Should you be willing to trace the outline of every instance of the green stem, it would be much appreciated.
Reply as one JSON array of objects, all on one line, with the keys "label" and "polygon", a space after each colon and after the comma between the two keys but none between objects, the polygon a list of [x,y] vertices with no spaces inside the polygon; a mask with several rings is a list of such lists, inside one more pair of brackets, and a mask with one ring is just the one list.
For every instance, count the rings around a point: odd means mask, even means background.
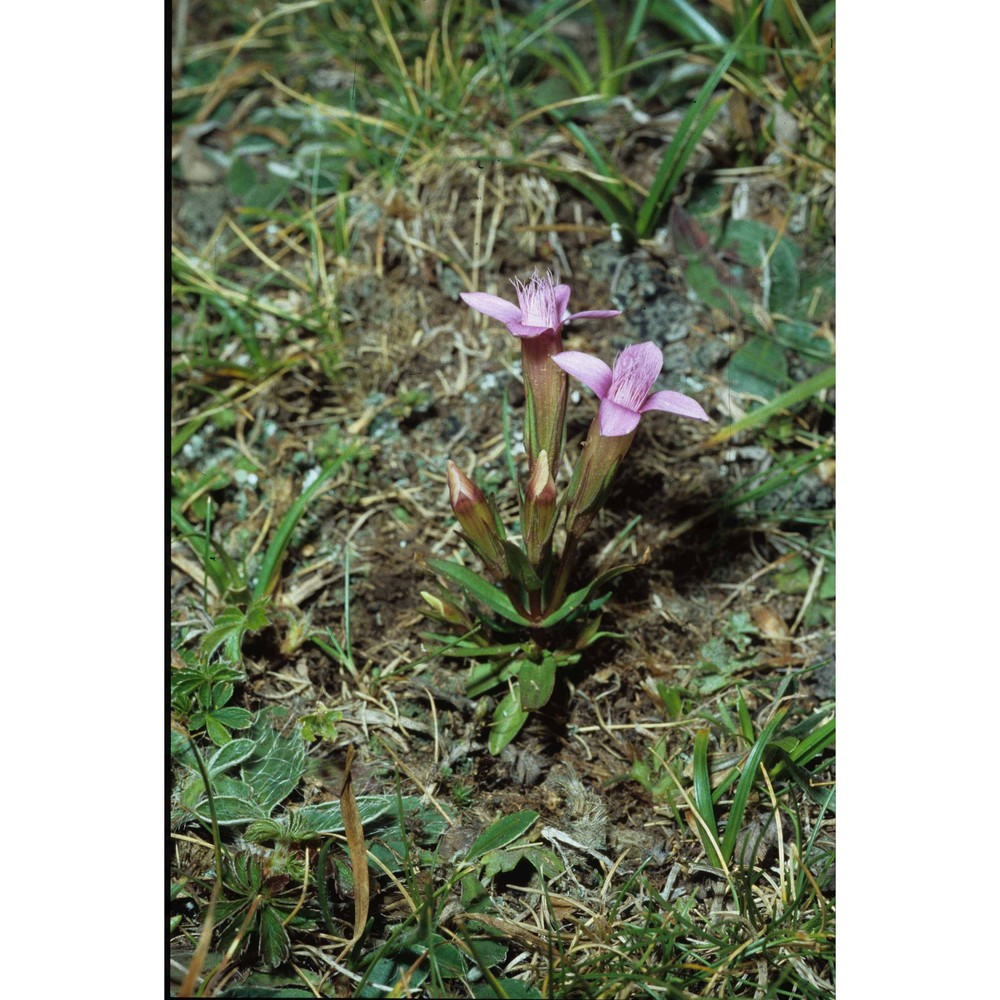
[{"label": "green stem", "polygon": [[543,617],[547,617],[559,608],[564,596],[569,577],[575,564],[577,554],[578,536],[572,533],[568,535],[566,546],[562,554],[555,585],[552,595],[545,610]]}]

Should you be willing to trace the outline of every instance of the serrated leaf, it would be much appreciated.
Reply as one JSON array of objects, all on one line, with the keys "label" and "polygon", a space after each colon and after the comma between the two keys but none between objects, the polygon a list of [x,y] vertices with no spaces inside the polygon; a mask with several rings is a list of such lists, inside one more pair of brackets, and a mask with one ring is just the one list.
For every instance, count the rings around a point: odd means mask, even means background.
[{"label": "serrated leaf", "polygon": [[260,951],[263,964],[267,967],[274,968],[281,964],[287,958],[290,951],[290,941],[282,922],[282,914],[274,907],[263,907],[259,912]]},{"label": "serrated leaf", "polygon": [[537,820],[539,814],[533,810],[524,810],[517,813],[500,818],[493,823],[473,842],[466,856],[466,861],[474,861],[488,852],[504,847],[526,833]]},{"label": "serrated leaf", "polygon": [[496,587],[464,566],[442,560],[431,559],[426,562],[432,571],[449,579],[460,586],[475,600],[486,606],[504,618],[518,625],[528,627],[531,623],[514,609],[509,597]]},{"label": "serrated leaf", "polygon": [[525,660],[518,674],[518,686],[522,710],[529,711],[540,709],[548,702],[554,688],[557,663],[551,653],[546,652],[541,663],[535,663],[529,660]]},{"label": "serrated leaf", "polygon": [[491,754],[497,755],[511,742],[526,722],[529,714],[520,708],[519,695],[516,686],[505,696],[498,705],[494,713],[488,740],[488,747]]}]

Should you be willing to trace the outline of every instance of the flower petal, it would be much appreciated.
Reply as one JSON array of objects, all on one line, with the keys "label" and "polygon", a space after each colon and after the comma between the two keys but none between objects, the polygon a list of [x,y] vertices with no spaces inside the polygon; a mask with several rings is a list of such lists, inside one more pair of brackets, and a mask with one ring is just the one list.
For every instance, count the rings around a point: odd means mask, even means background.
[{"label": "flower petal", "polygon": [[554,294],[557,316],[561,319],[567,311],[568,303],[571,292],[571,287],[565,284],[559,284],[554,287]]},{"label": "flower petal", "polygon": [[472,308],[494,319],[507,323],[521,321],[521,309],[516,305],[498,297],[487,293],[474,292],[472,293],[460,293],[460,298]]},{"label": "flower petal", "polygon": [[551,331],[552,327],[537,326],[524,324],[518,321],[506,323],[509,332],[516,337],[523,338],[531,338],[536,337]]},{"label": "flower petal", "polygon": [[709,417],[702,407],[692,398],[681,393],[665,390],[651,394],[641,407],[643,413],[652,410],[659,410],[703,421],[708,421]]},{"label": "flower petal", "polygon": [[552,360],[567,373],[585,384],[603,400],[611,387],[612,373],[607,364],[595,356],[576,351],[565,351],[552,355]]},{"label": "flower petal", "polygon": [[640,413],[629,409],[605,397],[601,402],[599,410],[600,431],[603,437],[616,437],[629,434],[635,430],[640,420]]},{"label": "flower petal", "polygon": [[583,318],[609,318],[621,315],[621,310],[591,310],[577,313],[567,316],[564,322],[568,322],[572,320]]},{"label": "flower petal", "polygon": [[614,364],[614,372],[616,376],[627,376],[630,382],[643,386],[643,393],[647,392],[660,374],[663,364],[663,352],[653,341],[627,346],[619,355]]}]

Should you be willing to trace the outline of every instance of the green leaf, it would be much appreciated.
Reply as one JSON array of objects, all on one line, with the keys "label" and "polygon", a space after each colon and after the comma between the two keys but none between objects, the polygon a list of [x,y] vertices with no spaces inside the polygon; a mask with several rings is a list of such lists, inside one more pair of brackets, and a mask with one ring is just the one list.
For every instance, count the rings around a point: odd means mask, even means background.
[{"label": "green leaf", "polygon": [[473,664],[466,687],[466,693],[471,698],[476,698],[504,682],[509,678],[518,674],[523,665],[523,661],[519,659],[509,659],[505,661],[480,663]]},{"label": "green leaf", "polygon": [[783,709],[778,711],[758,736],[746,759],[733,800],[726,826],[726,830],[722,842],[722,853],[727,862],[731,860],[743,819],[750,793],[763,757],[776,729],[788,710]]},{"label": "green leaf", "polygon": [[204,721],[204,726],[207,734],[213,743],[220,747],[224,746],[233,739],[228,729],[211,714],[206,714]]},{"label": "green leaf", "polygon": [[728,48],[713,72],[705,82],[681,122],[664,155],[649,193],[640,210],[636,226],[637,235],[642,239],[650,235],[667,205],[701,136],[726,100],[726,95],[713,97],[714,90],[732,63],[740,53],[744,38],[757,16],[758,10]]},{"label": "green leaf", "polygon": [[526,711],[538,710],[547,703],[553,691],[557,664],[551,653],[546,652],[541,663],[535,663],[529,660],[524,662],[518,674],[518,687],[520,694],[521,708]]},{"label": "green leaf", "polygon": [[722,867],[718,852],[718,835],[712,798],[711,781],[707,756],[709,732],[706,728],[697,732],[694,745],[693,768],[694,798],[695,806],[704,824],[697,823],[698,833],[710,862],[718,867]]},{"label": "green leaf", "polygon": [[496,820],[476,839],[467,852],[466,861],[475,861],[487,853],[504,847],[526,833],[537,820],[540,815],[533,810],[525,810]]},{"label": "green leaf", "polygon": [[234,706],[229,706],[212,711],[211,715],[218,721],[229,728],[240,729],[248,728],[253,723],[253,715],[248,710]]},{"label": "green leaf", "polygon": [[485,605],[509,621],[527,628],[531,623],[514,609],[509,597],[492,584],[484,580],[474,572],[459,564],[430,558],[426,563],[432,571],[449,579],[463,588],[476,600]]},{"label": "green leaf", "polygon": [[505,977],[495,980],[502,990],[499,994],[489,982],[483,981],[472,984],[471,989],[475,1000],[500,1000],[500,998],[509,998],[509,1000],[541,1000],[543,994],[533,987],[520,980]]},{"label": "green leaf", "polygon": [[[214,802],[217,821],[220,826],[241,824],[265,817],[265,813],[253,799],[248,798],[219,795],[214,798]],[[198,815],[200,819],[209,822],[209,814],[206,801],[204,809],[199,808]]]},{"label": "green leaf", "polygon": [[[342,832],[344,825],[339,802],[328,802],[300,807],[293,812],[305,829],[314,831],[318,836]],[[394,812],[396,805],[395,795],[378,795],[376,796],[357,796],[357,803],[362,824],[365,825]]]},{"label": "green leaf", "polygon": [[766,401],[773,400],[789,383],[789,375],[785,353],[781,346],[771,339],[754,335],[732,358],[726,369],[726,380],[730,389],[737,393],[760,397]]},{"label": "green leaf", "polygon": [[235,739],[229,741],[212,756],[207,763],[207,769],[210,776],[214,776],[247,759],[253,752],[256,747],[254,741],[247,739]]},{"label": "green leaf", "polygon": [[288,735],[284,736],[272,726],[272,720],[278,724],[284,723],[286,714],[283,709],[269,708],[259,712],[250,734],[256,745],[256,751],[247,761],[242,769],[243,779],[254,788],[256,798],[267,815],[272,809],[292,792],[300,780],[305,768],[305,744],[298,726],[292,726]]},{"label": "green leaf", "polygon": [[489,852],[483,859],[483,878],[490,879],[499,873],[512,871],[523,861],[530,863],[540,875],[547,879],[559,874],[564,870],[564,865],[549,848],[538,846],[524,846],[516,845],[512,847]]},{"label": "green leaf", "polygon": [[706,448],[712,447],[745,430],[765,424],[775,415],[795,406],[819,392],[835,385],[835,366],[830,367],[800,383],[728,426],[713,435],[702,446]]},{"label": "green leaf", "polygon": [[494,713],[488,740],[488,747],[491,754],[497,755],[511,742],[526,722],[529,714],[520,708],[520,697],[516,686],[507,694],[498,705]]},{"label": "green leaf", "polygon": [[260,1000],[283,1000],[283,998],[313,998],[315,994],[307,990],[297,987],[274,987],[239,985],[213,995],[218,998],[260,998]]},{"label": "green leaf", "polygon": [[511,574],[526,590],[535,591],[541,588],[542,582],[531,565],[525,553],[514,543],[504,540],[503,545],[507,566]]},{"label": "green leaf", "polygon": [[796,311],[799,295],[798,250],[792,242],[784,238],[779,238],[776,231],[762,223],[746,219],[729,221],[721,241],[720,249],[727,251],[747,265],[761,270],[761,279],[763,284],[763,269],[766,269],[768,291],[767,306],[769,312],[790,315]]},{"label": "green leaf", "polygon": [[261,957],[264,965],[270,968],[274,968],[281,964],[288,957],[290,950],[290,941],[282,922],[282,915],[276,907],[266,906],[259,910],[259,928]]},{"label": "green leaf", "polygon": [[292,503],[279,525],[265,553],[253,591],[254,598],[260,598],[270,594],[276,586],[285,552],[296,524],[308,506],[325,488],[327,483],[338,471],[343,463],[354,457],[360,445],[353,444],[331,461],[325,464],[316,480]]},{"label": "green leaf", "polygon": [[584,603],[592,592],[616,577],[636,568],[636,564],[628,564],[613,568],[600,575],[583,588],[567,596],[561,606],[543,620],[540,624],[540,628],[548,628],[566,618]]}]

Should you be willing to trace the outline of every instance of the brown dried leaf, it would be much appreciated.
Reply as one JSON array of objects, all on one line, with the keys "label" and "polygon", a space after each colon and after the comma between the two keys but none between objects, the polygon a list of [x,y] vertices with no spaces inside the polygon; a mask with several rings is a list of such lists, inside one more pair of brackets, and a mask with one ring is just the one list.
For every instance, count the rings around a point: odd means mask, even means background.
[{"label": "brown dried leaf", "polygon": [[354,901],[355,907],[354,934],[343,950],[343,954],[347,953],[360,938],[365,926],[368,914],[370,890],[366,848],[362,823],[353,788],[351,771],[354,758],[354,747],[349,745],[345,767],[344,780],[340,796],[341,812],[347,838],[354,885]]}]

